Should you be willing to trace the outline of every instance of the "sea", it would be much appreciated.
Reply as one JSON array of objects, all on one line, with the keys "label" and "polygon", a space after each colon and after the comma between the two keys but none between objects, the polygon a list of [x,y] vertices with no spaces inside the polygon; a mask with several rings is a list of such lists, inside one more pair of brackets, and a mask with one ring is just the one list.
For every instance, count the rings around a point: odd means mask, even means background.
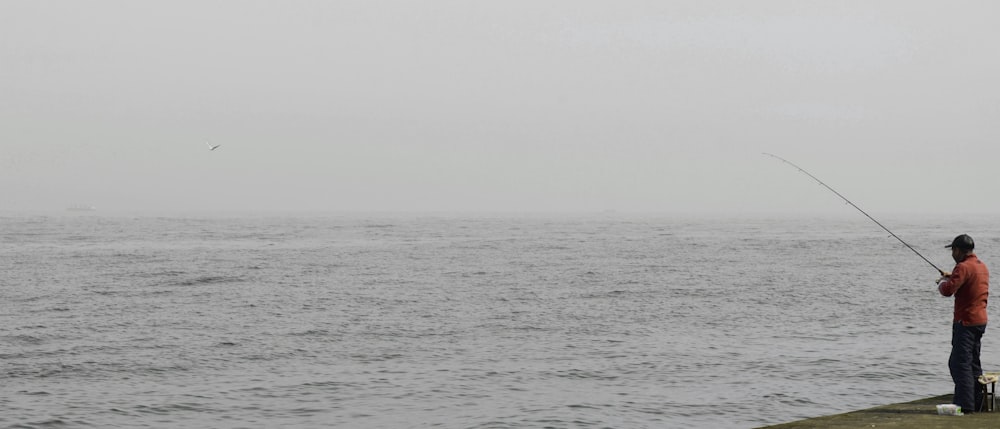
[{"label": "sea", "polygon": [[[1000,267],[1000,221],[989,215],[897,215],[878,220],[913,247],[913,251],[863,215],[848,211],[842,216],[796,215],[542,214],[424,214],[390,213],[158,215],[86,213],[0,213],[0,428],[751,428],[951,393],[948,365],[953,300],[937,294],[935,265],[949,271],[954,264],[945,245],[962,232],[975,237],[979,255],[990,267]],[[982,351],[985,370],[1000,370],[1000,334],[987,329]]]}]

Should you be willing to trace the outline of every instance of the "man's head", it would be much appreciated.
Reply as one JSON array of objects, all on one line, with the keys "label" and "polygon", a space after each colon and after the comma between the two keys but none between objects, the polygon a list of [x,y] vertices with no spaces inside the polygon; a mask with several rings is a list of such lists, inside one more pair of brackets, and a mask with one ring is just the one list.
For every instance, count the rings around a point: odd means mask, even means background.
[{"label": "man's head", "polygon": [[968,234],[962,234],[956,237],[955,237],[951,244],[944,247],[951,248],[953,259],[958,263],[968,255],[972,253],[975,247],[973,239]]}]

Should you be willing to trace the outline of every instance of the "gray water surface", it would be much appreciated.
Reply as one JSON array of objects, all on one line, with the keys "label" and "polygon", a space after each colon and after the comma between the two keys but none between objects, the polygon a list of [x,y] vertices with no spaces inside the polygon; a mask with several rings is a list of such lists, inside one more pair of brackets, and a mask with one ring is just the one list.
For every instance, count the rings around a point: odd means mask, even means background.
[{"label": "gray water surface", "polygon": [[[629,215],[560,216],[360,215],[272,217],[8,216],[0,218],[0,425],[6,427],[433,427],[454,428],[577,427],[752,427],[948,393],[952,387],[947,368],[952,300],[936,295],[934,269],[865,218],[687,218]],[[941,247],[963,231],[973,235],[988,266],[1000,244],[1000,224],[985,218],[957,223],[945,219],[891,218],[896,233],[944,269],[951,269],[950,255]],[[1000,368],[997,343],[988,330],[982,356],[987,370]]]}]

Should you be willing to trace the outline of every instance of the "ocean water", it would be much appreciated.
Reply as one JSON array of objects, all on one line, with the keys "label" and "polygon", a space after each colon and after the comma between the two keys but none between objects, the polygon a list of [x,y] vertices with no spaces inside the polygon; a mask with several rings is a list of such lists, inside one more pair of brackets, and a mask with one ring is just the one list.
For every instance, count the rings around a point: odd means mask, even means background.
[{"label": "ocean water", "polygon": [[[952,387],[947,367],[952,301],[936,294],[934,269],[866,218],[850,213],[842,217],[681,217],[646,215],[363,215],[167,217],[111,215],[4,215],[0,226],[0,427],[255,428],[265,427],[440,428],[676,428],[754,427],[949,393]],[[899,216],[880,220],[941,268],[951,269],[950,253],[941,247],[961,232],[976,237],[980,257],[991,267],[999,263],[1000,223],[987,215],[963,219]],[[982,357],[987,370],[1000,370],[1000,334],[987,330]]]}]

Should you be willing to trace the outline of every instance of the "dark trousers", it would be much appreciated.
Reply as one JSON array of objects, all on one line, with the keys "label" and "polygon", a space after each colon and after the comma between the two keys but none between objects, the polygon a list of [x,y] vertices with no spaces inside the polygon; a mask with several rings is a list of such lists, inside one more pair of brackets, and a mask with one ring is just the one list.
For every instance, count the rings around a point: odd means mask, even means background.
[{"label": "dark trousers", "polygon": [[965,326],[957,322],[953,324],[952,349],[949,361],[949,368],[955,387],[953,403],[962,407],[963,411],[978,412],[982,402],[982,393],[977,378],[983,373],[980,360],[981,340],[987,325],[973,326]]}]

